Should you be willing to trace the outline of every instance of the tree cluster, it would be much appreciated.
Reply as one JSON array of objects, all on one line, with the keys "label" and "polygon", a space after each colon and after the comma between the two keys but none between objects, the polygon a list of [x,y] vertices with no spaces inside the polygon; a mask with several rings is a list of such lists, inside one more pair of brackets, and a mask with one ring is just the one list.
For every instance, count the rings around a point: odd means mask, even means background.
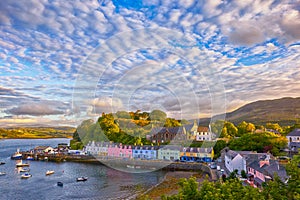
[{"label": "tree cluster", "polygon": [[290,177],[287,184],[282,183],[278,176],[275,176],[274,180],[269,182],[263,186],[261,190],[258,189],[251,186],[244,186],[241,181],[238,180],[234,174],[223,180],[215,182],[210,182],[207,180],[203,181],[199,188],[199,184],[196,180],[196,178],[185,179],[181,179],[180,184],[180,189],[178,194],[170,196],[162,196],[162,199],[167,200],[197,200],[201,199],[206,200],[216,199],[221,200],[234,200],[238,199],[243,200],[276,200],[274,199],[282,200],[295,199],[300,199],[300,177],[299,160],[294,159],[291,163],[287,165],[287,172]]}]

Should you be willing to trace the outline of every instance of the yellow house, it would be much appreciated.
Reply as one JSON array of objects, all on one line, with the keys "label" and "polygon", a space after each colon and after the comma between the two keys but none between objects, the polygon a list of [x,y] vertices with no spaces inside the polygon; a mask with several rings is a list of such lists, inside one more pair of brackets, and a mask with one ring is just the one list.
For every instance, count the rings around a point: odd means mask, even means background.
[{"label": "yellow house", "polygon": [[180,156],[181,160],[192,161],[196,161],[198,160],[206,162],[210,162],[212,161],[214,156],[214,152],[212,147],[208,148],[204,148],[188,147],[183,147],[180,152]]}]

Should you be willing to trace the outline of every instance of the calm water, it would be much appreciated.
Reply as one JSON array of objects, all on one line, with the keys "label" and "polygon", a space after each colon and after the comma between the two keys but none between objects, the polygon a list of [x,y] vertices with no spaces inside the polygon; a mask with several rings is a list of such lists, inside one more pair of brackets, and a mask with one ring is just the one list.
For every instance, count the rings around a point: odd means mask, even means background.
[{"label": "calm water", "polygon": [[[69,139],[13,139],[9,140],[0,140],[0,160],[7,163],[4,165],[0,165],[0,172],[6,172],[6,175],[0,177],[0,200],[43,199],[126,199],[132,196],[136,193],[133,188],[141,186],[147,188],[159,182],[165,174],[161,171],[143,174],[134,174],[126,173],[114,170],[102,165],[66,162],[60,163],[37,161],[30,161],[30,173],[32,177],[28,179],[21,179],[19,174],[15,168],[16,161],[10,159],[10,157],[19,147],[21,151],[31,149],[39,145],[48,145],[54,147],[59,143],[69,143]],[[76,177],[85,176],[89,177],[88,181],[84,182],[76,182]],[[55,170],[54,174],[49,176],[45,176],[46,170]],[[57,187],[58,180],[64,183],[64,187]]]}]

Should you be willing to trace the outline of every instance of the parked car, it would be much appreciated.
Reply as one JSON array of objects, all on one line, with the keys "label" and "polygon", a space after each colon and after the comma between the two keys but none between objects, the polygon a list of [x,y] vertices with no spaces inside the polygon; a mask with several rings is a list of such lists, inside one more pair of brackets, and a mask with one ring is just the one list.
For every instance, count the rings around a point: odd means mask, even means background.
[{"label": "parked car", "polygon": [[217,167],[218,166],[214,163],[213,162],[210,166],[211,169],[216,169]]}]

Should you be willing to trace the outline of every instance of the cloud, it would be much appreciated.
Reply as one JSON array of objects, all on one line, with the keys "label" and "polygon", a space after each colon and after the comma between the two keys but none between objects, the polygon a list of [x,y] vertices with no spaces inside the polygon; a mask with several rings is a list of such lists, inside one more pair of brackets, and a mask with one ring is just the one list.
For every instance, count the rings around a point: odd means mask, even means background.
[{"label": "cloud", "polygon": [[259,28],[246,24],[238,24],[235,28],[229,35],[229,41],[235,44],[246,45],[250,45],[260,43],[264,41],[264,37],[263,34]]},{"label": "cloud", "polygon": [[55,104],[59,104],[59,102],[49,101],[43,101],[41,102],[27,102],[26,104],[22,104],[17,106],[10,109],[5,110],[4,112],[8,114],[17,115],[23,115],[38,116],[53,115],[57,115],[64,114],[64,112],[60,106]]},{"label": "cloud", "polygon": [[[137,6],[116,1],[58,1],[9,0],[0,3],[0,94],[1,116],[7,114],[22,114],[41,117],[45,114],[50,121],[62,116],[61,120],[70,121],[71,114],[82,112],[89,116],[95,116],[102,112],[110,112],[113,104],[118,109],[150,109],[156,107],[164,109],[174,115],[180,116],[179,112],[196,116],[195,107],[199,106],[200,114],[212,112],[211,104],[212,98],[221,102],[222,90],[214,85],[224,85],[227,97],[228,108],[231,109],[243,103],[258,99],[276,97],[279,92],[281,96],[296,96],[299,89],[299,48],[300,26],[299,4],[292,1],[261,0],[253,1],[190,1],[186,0],[154,1],[143,2]],[[169,28],[173,33],[156,32],[160,28]],[[177,36],[176,31],[184,33],[178,41],[171,41]],[[93,54],[97,48],[107,52],[101,55]],[[170,47],[170,40],[173,46],[172,51],[164,51],[164,47]],[[152,31],[138,32],[147,27],[153,27]],[[190,97],[195,94],[199,97],[197,101]],[[74,109],[69,108],[73,97]],[[117,33],[118,40],[110,40]],[[29,105],[36,105],[35,109],[30,110]],[[76,84],[86,80],[84,85]],[[55,104],[48,103],[55,98]],[[94,56],[86,61],[88,55]],[[137,34],[124,34],[133,32]],[[191,59],[194,63],[188,63]]]}]

